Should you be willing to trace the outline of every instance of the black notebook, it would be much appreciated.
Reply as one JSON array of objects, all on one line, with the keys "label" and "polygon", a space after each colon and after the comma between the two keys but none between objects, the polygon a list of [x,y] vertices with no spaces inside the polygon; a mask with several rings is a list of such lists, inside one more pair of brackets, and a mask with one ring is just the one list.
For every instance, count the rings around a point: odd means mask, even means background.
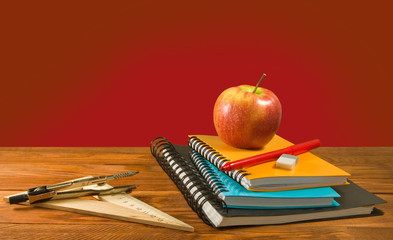
[{"label": "black notebook", "polygon": [[151,142],[150,146],[152,154],[156,159],[161,167],[168,175],[176,185],[181,192],[191,208],[195,211],[204,222],[215,227],[221,227],[247,225],[257,225],[280,224],[295,222],[361,216],[382,215],[382,211],[378,210],[373,206],[376,204],[384,203],[385,201],[360,187],[351,181],[349,185],[336,186],[332,188],[342,197],[334,199],[341,205],[336,207],[312,208],[284,209],[248,209],[230,208],[226,207],[225,202],[219,198],[213,189],[197,169],[190,158],[190,153],[191,149],[187,146],[172,145],[166,138],[157,138]]}]

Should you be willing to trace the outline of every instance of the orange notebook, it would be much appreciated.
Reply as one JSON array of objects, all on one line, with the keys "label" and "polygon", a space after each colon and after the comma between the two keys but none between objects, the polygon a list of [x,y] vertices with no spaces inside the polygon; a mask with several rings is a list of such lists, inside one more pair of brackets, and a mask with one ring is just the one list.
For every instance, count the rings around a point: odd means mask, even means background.
[{"label": "orange notebook", "polygon": [[[305,188],[340,185],[347,184],[347,178],[350,174],[328,162],[309,152],[300,154],[296,167],[292,170],[283,169],[275,167],[275,161],[269,162],[243,169],[226,172],[226,174],[234,179],[247,189],[258,191],[271,191],[297,189]],[[234,161],[287,147],[294,144],[277,135],[262,149],[258,150],[245,150],[232,147],[222,142],[218,136],[196,135],[192,135],[189,139],[189,146],[215,165],[219,168],[228,162]]]}]

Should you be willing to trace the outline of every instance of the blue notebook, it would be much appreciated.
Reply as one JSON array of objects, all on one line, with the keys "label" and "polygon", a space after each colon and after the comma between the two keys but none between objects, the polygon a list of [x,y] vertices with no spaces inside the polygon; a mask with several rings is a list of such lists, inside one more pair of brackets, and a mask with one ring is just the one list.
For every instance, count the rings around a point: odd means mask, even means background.
[{"label": "blue notebook", "polygon": [[340,197],[340,195],[330,187],[323,187],[281,191],[265,192],[252,191],[248,190],[242,186],[236,181],[224,173],[220,171],[211,163],[197,152],[193,151],[191,154],[191,158],[197,168],[215,193],[226,203],[228,207],[235,208],[255,208],[259,209],[306,208],[340,206],[334,199],[336,197]]}]

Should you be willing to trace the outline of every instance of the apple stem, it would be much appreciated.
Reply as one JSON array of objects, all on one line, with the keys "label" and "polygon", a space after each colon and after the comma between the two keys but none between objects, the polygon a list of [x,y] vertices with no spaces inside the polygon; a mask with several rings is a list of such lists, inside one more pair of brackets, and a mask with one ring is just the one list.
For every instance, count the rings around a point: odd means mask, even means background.
[{"label": "apple stem", "polygon": [[253,92],[254,93],[255,93],[261,82],[266,76],[266,75],[264,72],[263,74],[256,86]]}]

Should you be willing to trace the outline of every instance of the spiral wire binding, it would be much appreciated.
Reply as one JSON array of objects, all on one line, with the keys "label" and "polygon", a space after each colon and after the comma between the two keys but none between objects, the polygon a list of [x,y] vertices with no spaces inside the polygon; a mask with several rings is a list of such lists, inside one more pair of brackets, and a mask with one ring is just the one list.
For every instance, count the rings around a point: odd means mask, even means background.
[{"label": "spiral wire binding", "polygon": [[[188,143],[190,147],[196,151],[201,155],[208,160],[218,168],[220,168],[228,162],[230,161],[220,153],[210,146],[195,136],[193,136],[189,138]],[[240,169],[242,170],[225,171],[225,173],[236,181],[240,183],[244,177],[251,174],[246,171],[247,170]]]},{"label": "spiral wire binding", "polygon": [[221,180],[213,170],[208,164],[208,160],[207,160],[194,150],[191,154],[191,158],[193,161],[195,165],[199,170],[200,174],[205,178],[207,182],[212,188],[212,189],[217,195],[223,192],[228,192],[228,190]]},{"label": "spiral wire binding", "polygon": [[206,214],[203,211],[203,205],[209,201],[215,208],[228,211],[225,202],[221,200],[218,196],[211,192],[208,184],[199,173],[191,160],[188,160],[181,156],[169,141],[169,140],[163,137],[158,137],[151,142],[150,147],[151,152],[161,167],[172,180],[181,192],[189,205],[206,224],[213,226]]}]

